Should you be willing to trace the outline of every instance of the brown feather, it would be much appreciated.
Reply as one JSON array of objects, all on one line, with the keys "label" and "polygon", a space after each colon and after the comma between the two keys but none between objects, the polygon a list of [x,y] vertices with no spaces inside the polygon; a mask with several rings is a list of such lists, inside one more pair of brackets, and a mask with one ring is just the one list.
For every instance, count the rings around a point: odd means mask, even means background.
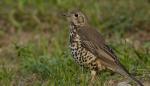
[{"label": "brown feather", "polygon": [[103,38],[96,29],[94,29],[88,26],[85,26],[78,28],[78,33],[80,37],[81,41],[81,45],[86,49],[92,53],[97,57],[100,59],[103,64],[103,65],[107,66],[107,68],[119,73],[122,75],[127,76],[132,79],[136,81],[140,86],[143,86],[141,82],[139,81],[127,71],[127,69],[122,65],[117,57],[111,48],[107,45],[106,44]]},{"label": "brown feather", "polygon": [[110,69],[120,73],[122,73],[123,69],[125,71],[127,71],[124,67],[119,61],[112,49],[108,46],[106,44],[103,38],[99,33],[97,30],[87,26],[83,26],[85,27],[81,27],[78,29],[78,33],[81,39],[81,42],[82,46],[88,50],[101,60],[105,66],[106,66]]},{"label": "brown feather", "polygon": [[[81,39],[81,43],[83,47],[84,47],[95,55],[97,55],[96,57],[100,58],[100,59],[105,61],[103,62],[107,62],[105,63],[109,62],[111,65],[114,64],[115,60],[114,58],[115,58],[113,54],[111,53],[110,52],[105,45],[105,41],[102,36],[101,36],[97,30],[90,27],[82,27],[78,29],[78,33]],[[108,54],[109,52],[111,55],[111,56]]]}]

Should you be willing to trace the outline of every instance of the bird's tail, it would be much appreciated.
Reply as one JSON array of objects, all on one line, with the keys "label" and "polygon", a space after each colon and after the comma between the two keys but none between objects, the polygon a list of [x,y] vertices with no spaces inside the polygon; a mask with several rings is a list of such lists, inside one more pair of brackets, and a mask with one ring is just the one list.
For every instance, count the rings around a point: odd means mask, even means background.
[{"label": "bird's tail", "polygon": [[127,77],[134,81],[140,86],[144,86],[142,83],[131,74],[122,66],[124,65],[120,65],[123,67],[119,68],[119,70],[117,70],[120,74],[124,76],[129,76]]},{"label": "bird's tail", "polygon": [[128,74],[129,78],[130,78],[136,82],[139,86],[144,86],[141,82],[132,75],[130,74]]}]

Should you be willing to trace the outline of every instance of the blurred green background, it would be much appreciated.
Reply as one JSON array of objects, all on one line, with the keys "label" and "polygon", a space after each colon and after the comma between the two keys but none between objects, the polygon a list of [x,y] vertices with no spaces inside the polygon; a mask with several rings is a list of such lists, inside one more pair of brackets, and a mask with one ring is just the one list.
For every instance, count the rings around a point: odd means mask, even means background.
[{"label": "blurred green background", "polygon": [[[86,69],[79,66],[74,62],[70,54],[68,46],[69,44],[69,33],[68,22],[60,15],[63,13],[77,8],[83,11],[87,16],[91,25],[97,28],[106,39],[109,45],[114,49],[120,60],[130,72],[137,76],[138,79],[142,79],[142,81],[150,81],[150,0],[1,0],[0,3],[0,86],[80,86],[87,86],[87,83],[90,77],[90,72]],[[123,78],[117,75],[119,74],[112,74],[106,71],[99,74],[98,78],[95,84],[101,86],[107,83],[110,79],[119,80]]]}]

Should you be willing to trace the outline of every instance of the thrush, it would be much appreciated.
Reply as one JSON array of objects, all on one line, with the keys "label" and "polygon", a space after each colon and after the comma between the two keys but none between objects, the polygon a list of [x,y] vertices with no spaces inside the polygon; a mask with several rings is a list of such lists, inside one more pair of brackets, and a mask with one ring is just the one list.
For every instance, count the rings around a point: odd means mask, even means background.
[{"label": "thrush", "polygon": [[78,10],[75,10],[66,14],[63,15],[66,16],[68,21],[69,21],[70,25],[70,47],[72,55],[76,63],[77,63],[82,66],[87,68],[90,69],[91,73],[91,83],[95,82],[96,74],[102,70],[107,69],[111,70],[118,73],[135,81],[138,85],[143,86],[144,86],[143,84],[132,75],[129,73],[127,69],[123,66],[114,52],[106,43],[104,39],[101,35],[96,29],[89,25],[87,18],[82,12]]}]

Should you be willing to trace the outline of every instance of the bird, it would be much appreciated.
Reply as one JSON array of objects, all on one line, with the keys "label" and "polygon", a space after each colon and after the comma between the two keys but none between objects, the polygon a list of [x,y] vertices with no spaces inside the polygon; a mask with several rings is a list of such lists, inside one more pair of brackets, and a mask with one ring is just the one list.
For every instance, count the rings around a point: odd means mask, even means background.
[{"label": "bird", "polygon": [[105,69],[108,69],[132,80],[140,86],[144,86],[142,83],[131,74],[128,71],[123,64],[122,64],[112,48],[109,46],[108,46],[103,37],[99,32],[98,30],[93,27],[89,24],[87,16],[81,11],[79,10],[72,10],[72,11],[65,13],[62,15],[66,17],[68,22],[69,22],[69,45],[72,56],[77,64],[79,64],[79,65],[89,69],[91,73],[90,83],[93,84],[96,78],[97,73],[98,73]]}]

